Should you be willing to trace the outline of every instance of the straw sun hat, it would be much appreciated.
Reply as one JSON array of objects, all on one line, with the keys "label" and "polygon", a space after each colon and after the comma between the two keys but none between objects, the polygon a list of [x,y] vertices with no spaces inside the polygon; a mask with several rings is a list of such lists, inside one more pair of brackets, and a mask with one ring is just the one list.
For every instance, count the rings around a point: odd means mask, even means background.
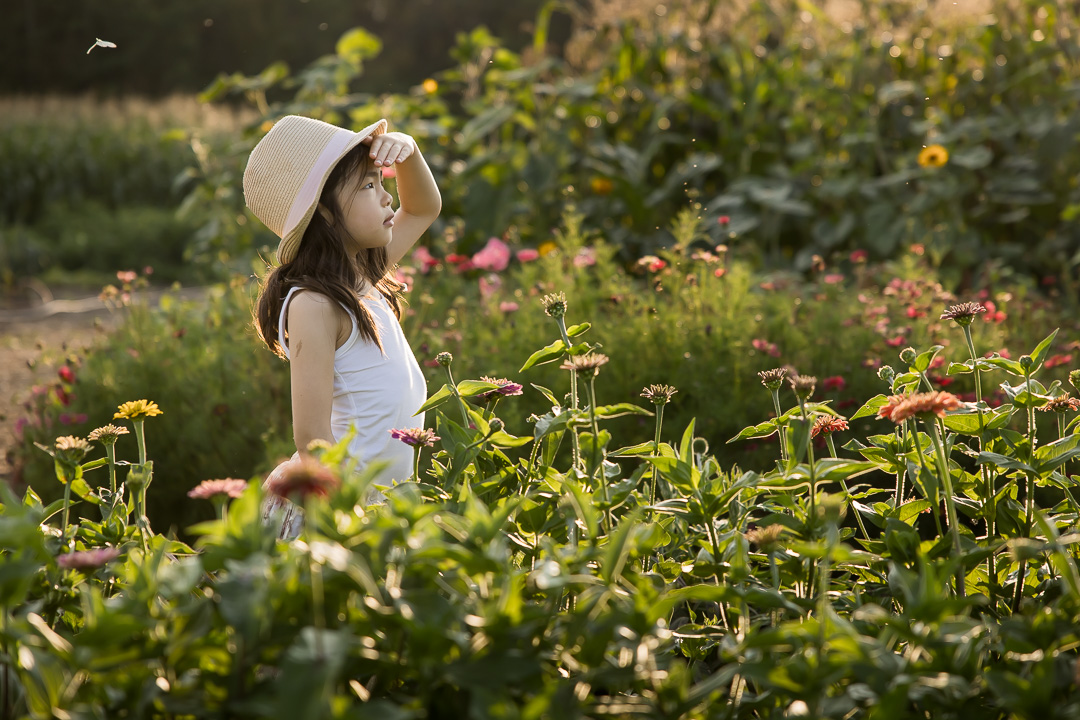
[{"label": "straw sun hat", "polygon": [[312,217],[328,177],[339,160],[366,138],[387,132],[387,121],[382,119],[356,133],[315,119],[290,114],[278,120],[251,152],[243,177],[243,190],[246,204],[260,221],[281,238],[277,252],[278,262],[284,264],[294,259],[302,237]]}]

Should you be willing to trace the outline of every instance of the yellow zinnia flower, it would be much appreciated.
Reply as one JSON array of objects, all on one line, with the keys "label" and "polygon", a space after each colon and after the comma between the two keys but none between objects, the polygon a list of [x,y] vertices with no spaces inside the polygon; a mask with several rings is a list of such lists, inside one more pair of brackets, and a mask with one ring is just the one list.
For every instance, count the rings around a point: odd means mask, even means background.
[{"label": "yellow zinnia flower", "polygon": [[434,94],[438,89],[438,82],[431,78],[427,78],[422,82],[422,87],[425,93],[430,94]]},{"label": "yellow zinnia flower", "polygon": [[270,120],[266,120],[261,124],[259,128],[260,132],[264,134],[269,132],[272,128],[274,126],[274,122]]},{"label": "yellow zinnia flower", "polygon": [[126,402],[118,406],[118,411],[114,414],[114,418],[120,418],[133,420],[145,417],[152,417],[163,414],[155,402],[144,399]]},{"label": "yellow zinnia flower", "polygon": [[612,192],[613,188],[613,183],[610,179],[602,177],[595,177],[590,180],[591,189],[595,194],[606,195]]},{"label": "yellow zinnia flower", "polygon": [[919,165],[924,168],[931,167],[941,167],[947,163],[949,156],[947,150],[941,144],[935,144],[926,147],[919,153],[918,160]]},{"label": "yellow zinnia flower", "polygon": [[538,246],[538,251],[541,256],[545,256],[550,254],[558,250],[557,244],[551,241],[547,241]]}]

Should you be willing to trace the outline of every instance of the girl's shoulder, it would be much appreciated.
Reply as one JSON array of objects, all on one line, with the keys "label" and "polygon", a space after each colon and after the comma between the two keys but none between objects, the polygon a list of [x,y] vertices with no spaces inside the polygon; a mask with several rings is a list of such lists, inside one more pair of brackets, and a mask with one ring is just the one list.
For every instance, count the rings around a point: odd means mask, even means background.
[{"label": "girl's shoulder", "polygon": [[351,320],[346,310],[336,301],[325,294],[312,289],[300,288],[292,296],[286,308],[287,318],[286,322],[292,325],[291,321],[298,320],[301,324],[330,329],[336,338],[338,347],[351,330]]}]

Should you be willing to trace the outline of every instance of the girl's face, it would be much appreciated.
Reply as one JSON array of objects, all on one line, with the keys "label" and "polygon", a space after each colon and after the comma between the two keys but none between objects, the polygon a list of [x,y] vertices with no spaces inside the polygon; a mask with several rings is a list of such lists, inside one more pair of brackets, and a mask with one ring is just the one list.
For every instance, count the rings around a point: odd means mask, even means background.
[{"label": "girl's face", "polygon": [[366,175],[347,179],[335,191],[335,198],[342,211],[344,229],[352,243],[350,253],[361,249],[384,248],[391,241],[394,212],[391,206],[393,197],[383,186],[381,168],[370,167]]}]

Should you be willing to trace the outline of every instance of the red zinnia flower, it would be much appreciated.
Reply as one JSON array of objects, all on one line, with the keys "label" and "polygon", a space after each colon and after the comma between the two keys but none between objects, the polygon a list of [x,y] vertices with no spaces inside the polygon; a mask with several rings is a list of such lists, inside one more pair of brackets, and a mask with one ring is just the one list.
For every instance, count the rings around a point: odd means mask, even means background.
[{"label": "red zinnia flower", "polygon": [[847,420],[842,418],[825,415],[819,415],[815,420],[811,430],[811,438],[815,438],[819,435],[825,435],[840,431],[847,430],[849,427]]},{"label": "red zinnia flower", "polygon": [[431,447],[441,438],[435,435],[431,429],[411,428],[405,429],[392,429],[389,431],[392,437],[401,441],[410,446],[422,446]]},{"label": "red zinnia flower", "polygon": [[278,474],[269,481],[266,488],[270,493],[286,499],[298,499],[301,505],[310,496],[316,495],[326,498],[341,482],[328,467],[313,458],[303,457],[285,465]]},{"label": "red zinnia flower", "polygon": [[69,366],[65,365],[60,368],[58,372],[60,379],[66,383],[71,384],[75,382],[75,374]]}]

